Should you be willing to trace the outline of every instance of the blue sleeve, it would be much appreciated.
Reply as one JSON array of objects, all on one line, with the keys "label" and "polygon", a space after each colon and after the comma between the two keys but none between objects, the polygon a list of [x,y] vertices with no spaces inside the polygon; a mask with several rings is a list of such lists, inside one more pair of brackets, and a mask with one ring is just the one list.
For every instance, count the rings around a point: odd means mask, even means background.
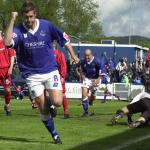
[{"label": "blue sleeve", "polygon": [[49,25],[51,33],[52,39],[53,40],[57,40],[58,44],[62,47],[65,45],[66,45],[71,42],[70,41],[70,40],[68,35],[63,31],[56,26],[49,22],[50,24]]},{"label": "blue sleeve", "polygon": [[20,38],[20,33],[18,29],[16,28],[14,28],[13,31],[13,36],[12,43],[14,48],[17,48],[18,46],[18,45]]}]

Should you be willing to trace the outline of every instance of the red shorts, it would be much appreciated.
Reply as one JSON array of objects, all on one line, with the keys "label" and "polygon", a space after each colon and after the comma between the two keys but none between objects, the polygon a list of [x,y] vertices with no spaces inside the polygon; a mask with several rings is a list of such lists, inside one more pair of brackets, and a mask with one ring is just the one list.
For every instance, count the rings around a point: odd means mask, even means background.
[{"label": "red shorts", "polygon": [[5,88],[3,89],[10,88],[12,85],[12,80],[11,75],[8,75],[8,69],[10,68],[0,68],[0,84]]},{"label": "red shorts", "polygon": [[66,81],[62,82],[62,91],[64,95],[66,91],[66,89],[65,82]]}]

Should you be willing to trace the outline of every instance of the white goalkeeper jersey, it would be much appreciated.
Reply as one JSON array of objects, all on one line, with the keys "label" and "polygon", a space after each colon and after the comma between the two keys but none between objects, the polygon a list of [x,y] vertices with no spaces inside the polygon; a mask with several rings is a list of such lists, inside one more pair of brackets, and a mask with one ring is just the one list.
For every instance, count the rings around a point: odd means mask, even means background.
[{"label": "white goalkeeper jersey", "polygon": [[143,98],[149,98],[150,100],[150,94],[146,92],[141,92],[143,93],[140,93],[136,96],[134,98],[130,103],[131,104],[136,102],[142,99]]}]

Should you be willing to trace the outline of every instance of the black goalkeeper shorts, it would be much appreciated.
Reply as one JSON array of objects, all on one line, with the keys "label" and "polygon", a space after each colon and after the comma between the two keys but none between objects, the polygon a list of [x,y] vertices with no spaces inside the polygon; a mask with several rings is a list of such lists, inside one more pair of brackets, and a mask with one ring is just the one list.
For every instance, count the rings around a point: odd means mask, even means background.
[{"label": "black goalkeeper shorts", "polygon": [[129,111],[130,114],[140,113],[141,111],[142,115],[141,116],[145,118],[147,120],[149,120],[150,118],[150,99],[148,98],[144,98],[134,103],[127,105],[127,107]]}]

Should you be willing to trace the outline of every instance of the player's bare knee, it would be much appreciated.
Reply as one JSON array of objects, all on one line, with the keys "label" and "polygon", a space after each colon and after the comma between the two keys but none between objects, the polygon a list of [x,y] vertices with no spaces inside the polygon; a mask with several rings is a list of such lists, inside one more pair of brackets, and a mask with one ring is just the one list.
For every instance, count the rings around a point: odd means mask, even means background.
[{"label": "player's bare knee", "polygon": [[60,99],[57,100],[57,98],[54,102],[54,104],[56,107],[60,107],[62,104],[62,100]]},{"label": "player's bare knee", "polygon": [[88,92],[85,90],[83,90],[82,93],[82,99],[84,99],[88,96]]}]

